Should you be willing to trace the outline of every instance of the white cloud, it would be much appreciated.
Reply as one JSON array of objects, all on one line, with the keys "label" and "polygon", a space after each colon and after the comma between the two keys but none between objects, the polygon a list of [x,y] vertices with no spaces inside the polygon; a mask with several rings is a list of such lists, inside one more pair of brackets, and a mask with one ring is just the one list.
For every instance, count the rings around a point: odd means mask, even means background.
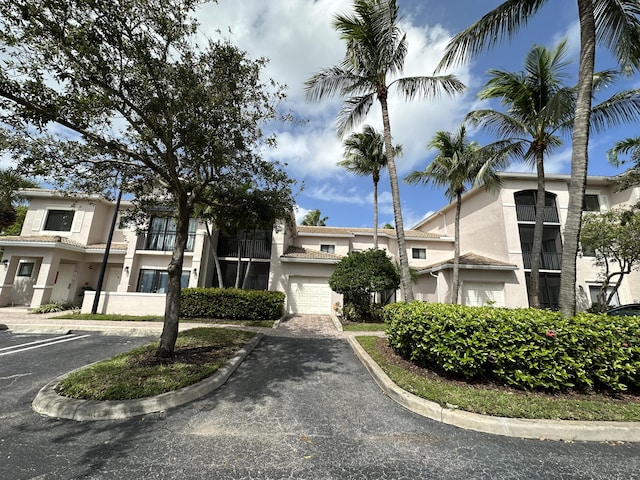
[{"label": "white cloud", "polygon": [[295,216],[296,224],[300,225],[304,217],[312,210],[306,209],[298,205],[296,205],[294,210],[295,212]]}]

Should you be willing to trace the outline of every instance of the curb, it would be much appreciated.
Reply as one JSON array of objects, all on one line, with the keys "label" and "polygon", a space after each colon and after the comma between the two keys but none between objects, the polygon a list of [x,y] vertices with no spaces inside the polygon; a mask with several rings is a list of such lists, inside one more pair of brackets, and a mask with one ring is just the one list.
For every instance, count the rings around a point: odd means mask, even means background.
[{"label": "curb", "polygon": [[125,419],[136,416],[163,411],[185,404],[208,394],[222,386],[243,361],[259,343],[263,339],[263,334],[256,334],[253,339],[242,348],[223,366],[213,375],[195,384],[173,391],[147,398],[117,401],[78,400],[59,395],[54,391],[57,384],[71,372],[58,377],[43,387],[32,402],[32,409],[40,414],[58,418],[83,421]]},{"label": "curb", "polygon": [[512,437],[546,440],[604,442],[640,442],[640,422],[617,422],[532,419],[522,419],[490,416],[442,407],[438,403],[423,399],[402,389],[394,383],[364,349],[354,337],[348,337],[348,341],[356,354],[384,393],[403,407],[417,414],[445,424],[479,432]]}]

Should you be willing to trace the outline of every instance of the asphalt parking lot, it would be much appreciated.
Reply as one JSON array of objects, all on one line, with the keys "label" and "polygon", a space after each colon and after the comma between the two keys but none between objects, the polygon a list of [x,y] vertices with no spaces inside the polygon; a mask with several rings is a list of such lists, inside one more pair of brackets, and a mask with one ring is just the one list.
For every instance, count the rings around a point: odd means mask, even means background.
[{"label": "asphalt parking lot", "polygon": [[[611,443],[570,443],[510,438],[472,432],[434,422],[404,410],[380,392],[345,340],[338,338],[300,338],[274,335],[265,337],[223,388],[193,403],[168,411],[120,421],[79,422],[42,417],[31,410],[30,404],[39,388],[53,378],[69,370],[145,343],[149,338],[100,335],[94,332],[73,332],[78,336],[88,336],[0,357],[0,478],[15,479],[158,479],[419,479],[640,479],[640,445]],[[0,349],[34,341],[45,343],[61,335],[20,335],[0,331]]]}]

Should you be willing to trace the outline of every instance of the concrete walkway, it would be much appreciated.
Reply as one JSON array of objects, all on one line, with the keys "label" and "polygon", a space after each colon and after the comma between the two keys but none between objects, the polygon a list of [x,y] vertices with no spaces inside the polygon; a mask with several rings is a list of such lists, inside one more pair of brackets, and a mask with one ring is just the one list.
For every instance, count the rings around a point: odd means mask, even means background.
[{"label": "concrete walkway", "polygon": [[[443,423],[481,432],[515,437],[557,440],[640,442],[640,422],[589,422],[513,419],[481,415],[443,407],[406,392],[395,385],[361,347],[355,338],[363,332],[342,332],[335,320],[328,316],[307,315],[287,317],[276,323],[277,328],[247,328],[261,334],[216,375],[194,386],[149,399],[133,400],[125,402],[91,402],[72,400],[55,394],[54,387],[60,379],[56,379],[43,388],[34,402],[34,409],[40,413],[51,416],[79,420],[89,420],[122,418],[169,409],[192,401],[210,393],[223,384],[240,364],[258,344],[263,337],[287,337],[295,339],[346,340],[385,394],[404,407],[421,415]],[[59,320],[52,318],[60,314],[31,315],[25,308],[0,308],[0,323],[6,324],[11,331],[19,332],[58,333],[73,330],[93,330],[113,334],[141,334],[160,333],[162,326],[161,322],[120,322]],[[185,329],[204,324],[181,323],[180,328]],[[294,371],[297,365],[291,365],[287,367]],[[311,345],[306,341],[300,345]]]}]

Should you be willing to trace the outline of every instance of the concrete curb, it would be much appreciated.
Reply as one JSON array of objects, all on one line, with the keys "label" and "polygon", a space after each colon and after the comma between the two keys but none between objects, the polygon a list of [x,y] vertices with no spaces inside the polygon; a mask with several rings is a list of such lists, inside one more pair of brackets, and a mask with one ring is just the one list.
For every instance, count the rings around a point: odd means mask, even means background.
[{"label": "concrete curb", "polygon": [[121,401],[102,401],[73,399],[59,395],[55,391],[56,385],[70,373],[62,375],[43,387],[39,392],[32,403],[32,407],[37,413],[48,416],[79,421],[85,421],[123,419],[146,414],[164,411],[188,403],[212,392],[224,384],[232,374],[263,338],[263,334],[258,334],[241,349],[222,367],[213,375],[193,385],[174,391],[147,398]]},{"label": "concrete curb", "polygon": [[392,381],[362,347],[355,337],[348,337],[348,341],[356,354],[385,394],[402,406],[415,413],[440,422],[462,428],[492,434],[513,437],[549,440],[610,442],[640,442],[640,422],[605,422],[595,421],[591,422],[559,420],[521,419],[489,416],[442,407],[437,403],[423,399],[400,388]]}]

